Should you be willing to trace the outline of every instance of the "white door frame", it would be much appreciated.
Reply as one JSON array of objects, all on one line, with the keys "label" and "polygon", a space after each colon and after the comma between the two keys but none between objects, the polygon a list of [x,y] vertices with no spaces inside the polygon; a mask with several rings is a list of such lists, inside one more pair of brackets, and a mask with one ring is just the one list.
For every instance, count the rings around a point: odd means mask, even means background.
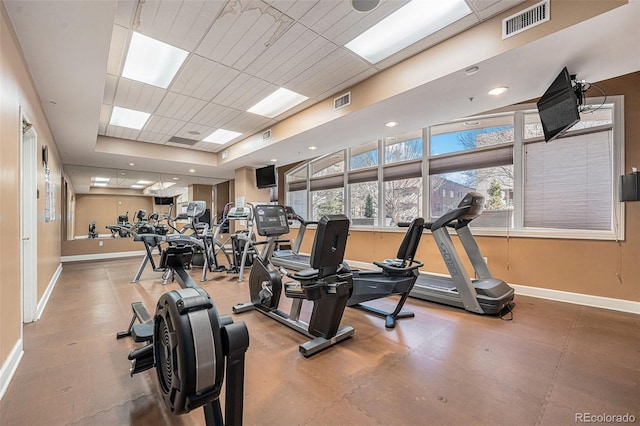
[{"label": "white door frame", "polygon": [[22,323],[34,322],[37,318],[37,185],[37,161],[38,157],[37,140],[37,132],[21,108],[20,113],[20,227],[21,248],[20,253]]}]

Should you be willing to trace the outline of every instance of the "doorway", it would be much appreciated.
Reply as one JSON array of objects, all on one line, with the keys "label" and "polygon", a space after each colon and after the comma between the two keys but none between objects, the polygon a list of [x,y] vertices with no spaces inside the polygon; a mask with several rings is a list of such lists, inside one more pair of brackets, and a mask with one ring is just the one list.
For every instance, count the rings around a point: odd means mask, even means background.
[{"label": "doorway", "polygon": [[38,197],[37,182],[37,160],[38,156],[37,143],[37,132],[26,115],[21,110],[20,173],[20,226],[21,248],[20,258],[21,274],[22,318],[23,323],[34,322],[37,318],[37,201]]}]

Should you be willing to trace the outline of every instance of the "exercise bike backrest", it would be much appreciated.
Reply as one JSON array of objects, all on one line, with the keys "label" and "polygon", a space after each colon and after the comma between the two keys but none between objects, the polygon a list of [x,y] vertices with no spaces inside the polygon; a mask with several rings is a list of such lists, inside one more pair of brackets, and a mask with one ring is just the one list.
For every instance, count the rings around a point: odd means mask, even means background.
[{"label": "exercise bike backrest", "polygon": [[345,252],[347,239],[349,232],[349,219],[343,215],[325,215],[319,220],[312,248],[310,263],[311,268],[318,270],[318,279],[335,274],[342,265]]},{"label": "exercise bike backrest", "polygon": [[468,192],[458,205],[458,207],[447,212],[434,222],[425,226],[427,228],[433,231],[444,226],[451,226],[457,229],[468,225],[468,223],[481,215],[484,210],[484,196],[476,192]]},{"label": "exercise bike backrest", "polygon": [[409,225],[409,227],[397,252],[397,259],[402,260],[401,266],[404,267],[413,261],[421,238],[425,222],[423,218],[415,218]]}]

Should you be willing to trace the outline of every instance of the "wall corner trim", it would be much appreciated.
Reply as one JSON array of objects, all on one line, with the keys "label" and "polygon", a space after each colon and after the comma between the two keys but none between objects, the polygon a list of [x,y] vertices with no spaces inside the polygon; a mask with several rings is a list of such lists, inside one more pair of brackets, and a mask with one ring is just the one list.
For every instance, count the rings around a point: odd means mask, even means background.
[{"label": "wall corner trim", "polygon": [[0,400],[2,399],[16,371],[24,353],[23,348],[23,340],[21,337],[17,342],[4,363],[0,369]]},{"label": "wall corner trim", "polygon": [[59,264],[50,281],[42,297],[37,306],[36,321],[39,320],[43,312],[55,286],[60,275],[62,271],[62,263]]}]

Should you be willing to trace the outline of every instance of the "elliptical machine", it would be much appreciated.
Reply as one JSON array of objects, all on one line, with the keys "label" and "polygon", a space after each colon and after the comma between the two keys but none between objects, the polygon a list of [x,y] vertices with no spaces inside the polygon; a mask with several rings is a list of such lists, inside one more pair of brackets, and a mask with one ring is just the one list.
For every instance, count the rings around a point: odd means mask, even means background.
[{"label": "elliptical machine", "polygon": [[[303,356],[308,357],[354,335],[354,329],[350,326],[339,327],[346,304],[353,287],[351,272],[337,272],[343,261],[350,221],[343,215],[323,216],[318,224],[311,257],[311,268],[288,275],[295,280],[284,284],[285,295],[293,299],[290,313],[286,314],[278,309],[280,298],[283,288],[281,271],[269,263],[278,237],[289,232],[286,209],[280,205],[258,205],[253,207],[256,228],[259,235],[267,237],[264,248],[254,262],[249,279],[250,302],[233,306],[233,312],[237,314],[251,310],[255,310],[311,338],[311,340],[299,346],[299,351]],[[313,302],[311,317],[308,323],[299,319],[303,300],[309,300]]]},{"label": "elliptical machine", "polygon": [[[155,367],[163,398],[167,406],[173,414],[183,414],[203,406],[206,425],[241,425],[243,416],[244,360],[249,343],[249,335],[244,322],[234,323],[229,316],[219,316],[211,297],[196,284],[185,269],[191,261],[193,243],[199,240],[184,235],[174,234],[163,240],[169,244],[162,252],[161,267],[170,268],[181,287],[160,296],[152,323],[134,324],[136,312],[128,330],[136,342],[147,342],[146,346],[133,350],[128,357],[132,362],[131,375]],[[224,416],[219,398],[226,373],[225,415]],[[188,207],[196,215],[204,210],[204,202],[194,202],[203,204]],[[138,301],[139,310],[147,312]],[[118,332],[118,339],[128,334]]]}]

